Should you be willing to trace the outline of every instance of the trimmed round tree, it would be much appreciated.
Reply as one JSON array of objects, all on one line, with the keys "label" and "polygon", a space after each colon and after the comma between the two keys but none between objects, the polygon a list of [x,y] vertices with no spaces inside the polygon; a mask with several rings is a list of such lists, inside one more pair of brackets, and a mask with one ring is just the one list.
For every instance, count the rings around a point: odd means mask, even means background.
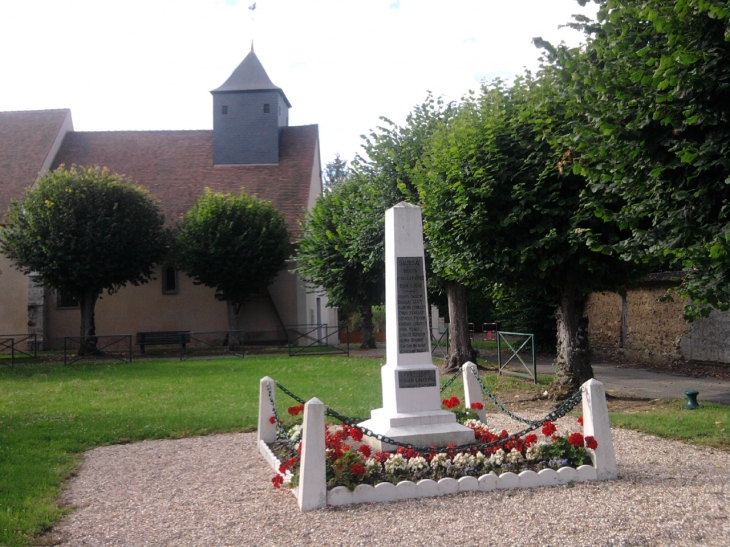
[{"label": "trimmed round tree", "polygon": [[128,284],[139,285],[151,280],[154,265],[163,259],[169,248],[169,236],[164,227],[164,217],[156,201],[141,187],[120,175],[111,173],[107,168],[72,166],[69,170],[62,166],[39,179],[21,201],[13,201],[7,215],[9,221],[0,234],[0,250],[13,261],[18,269],[27,274],[35,272],[46,285],[79,300],[81,315],[81,336],[86,339],[86,349],[94,350],[96,343],[95,304],[104,290],[111,294]]},{"label": "trimmed round tree", "polygon": [[[191,276],[196,284],[201,284],[215,289],[215,298],[227,303],[229,328],[233,333],[240,331],[238,318],[241,307],[250,297],[267,289],[284,266],[290,253],[289,236],[283,216],[267,201],[242,193],[238,195],[219,193],[206,189],[183,219],[180,228],[178,242],[181,268]],[[231,349],[239,347],[242,343],[241,337],[231,335],[229,342]]]}]

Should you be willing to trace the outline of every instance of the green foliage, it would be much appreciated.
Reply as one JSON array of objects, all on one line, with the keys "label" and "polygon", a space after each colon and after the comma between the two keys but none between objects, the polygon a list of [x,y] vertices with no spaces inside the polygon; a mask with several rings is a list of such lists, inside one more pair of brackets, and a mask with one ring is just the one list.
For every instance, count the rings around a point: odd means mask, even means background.
[{"label": "green foliage", "polygon": [[371,200],[372,194],[369,187],[354,177],[340,183],[318,198],[313,208],[306,216],[302,226],[302,237],[298,243],[297,260],[297,270],[313,288],[321,286],[328,292],[329,305],[351,310],[382,304],[384,300],[383,220],[381,207],[373,206]]},{"label": "green foliage", "polygon": [[347,179],[350,173],[350,170],[347,166],[347,161],[341,159],[339,153],[336,153],[334,160],[326,164],[324,172],[324,185],[325,189],[332,189],[333,187]]},{"label": "green foliage", "polygon": [[[586,449],[582,446],[575,446],[570,444],[567,437],[566,436],[556,437],[551,442],[541,445],[540,452],[542,459],[558,462],[563,460],[567,460],[567,464],[576,468],[582,465],[591,464],[591,459]],[[554,468],[558,468],[565,464],[559,463],[555,463]]]},{"label": "green foliage", "polygon": [[267,201],[242,193],[237,196],[230,194],[216,193],[207,189],[182,220],[178,238],[181,268],[191,276],[196,284],[201,284],[216,289],[216,298],[240,307],[250,296],[266,289],[285,265],[290,252],[289,237],[283,216]]},{"label": "green foliage", "polygon": [[684,311],[688,319],[708,314],[711,307],[727,310],[730,306],[730,284],[726,283],[730,264],[730,101],[730,9],[726,1],[714,0],[600,0],[597,23],[581,19],[575,26],[586,32],[587,44],[581,51],[549,47],[547,56],[552,68],[563,73],[571,88],[565,98],[572,117],[572,130],[563,141],[577,152],[573,170],[588,177],[590,182],[583,195],[583,207],[596,217],[626,228],[631,234],[617,242],[608,240],[600,226],[587,234],[593,249],[616,253],[626,260],[667,263],[667,270],[685,270],[688,274],[678,292],[691,300]]},{"label": "green foliage", "polygon": [[434,270],[442,277],[469,285],[501,284],[507,291],[554,296],[570,276],[580,285],[583,293],[605,287],[626,278],[627,268],[617,259],[590,252],[580,239],[586,220],[579,215],[579,197],[586,181],[561,167],[566,158],[562,151],[555,149],[547,137],[552,133],[565,130],[561,107],[555,100],[555,82],[545,76],[538,79],[526,74],[509,87],[500,82],[486,85],[479,96],[464,99],[455,118],[435,134],[429,149],[423,158],[416,182],[424,209],[425,229]]},{"label": "green foliage", "polygon": [[86,293],[97,295],[105,289],[111,294],[127,284],[139,285],[148,281],[152,275],[154,264],[162,260],[168,248],[169,238],[163,227],[164,219],[158,205],[143,188],[133,185],[121,175],[113,174],[106,168],[72,166],[69,170],[62,166],[40,179],[21,201],[13,201],[8,212],[8,223],[0,233],[0,248],[23,273],[38,272],[43,283],[80,299]]}]

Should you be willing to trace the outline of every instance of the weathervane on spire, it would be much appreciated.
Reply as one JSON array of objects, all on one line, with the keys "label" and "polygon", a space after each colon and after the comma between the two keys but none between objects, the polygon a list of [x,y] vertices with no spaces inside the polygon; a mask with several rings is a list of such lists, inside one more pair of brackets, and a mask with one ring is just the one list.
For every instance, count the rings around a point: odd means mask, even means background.
[{"label": "weathervane on spire", "polygon": [[[253,34],[253,29],[255,28],[254,19],[254,13],[256,9],[256,2],[255,2],[250,6],[247,8],[251,11],[252,29],[252,36]],[[254,50],[254,41],[252,37],[251,46],[251,52],[255,51]]]}]

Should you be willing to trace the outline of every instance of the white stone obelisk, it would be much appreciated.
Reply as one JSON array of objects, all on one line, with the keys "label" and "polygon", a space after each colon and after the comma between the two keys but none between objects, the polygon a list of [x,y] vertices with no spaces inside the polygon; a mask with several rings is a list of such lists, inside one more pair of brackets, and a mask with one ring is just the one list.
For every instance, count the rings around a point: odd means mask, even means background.
[{"label": "white stone obelisk", "polygon": [[[403,201],[385,212],[386,311],[387,361],[381,370],[384,407],[371,411],[371,419],[360,424],[373,431],[398,441],[416,446],[445,446],[451,443],[464,444],[474,441],[474,431],[457,423],[455,414],[441,409],[439,371],[432,361],[429,330],[421,208]],[[367,443],[379,450],[393,450],[395,446],[367,437]]]}]

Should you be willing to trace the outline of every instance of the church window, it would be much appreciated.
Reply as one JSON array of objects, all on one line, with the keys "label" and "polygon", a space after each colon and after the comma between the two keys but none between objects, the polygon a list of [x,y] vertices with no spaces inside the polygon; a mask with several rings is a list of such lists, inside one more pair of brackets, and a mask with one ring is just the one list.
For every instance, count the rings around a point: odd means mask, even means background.
[{"label": "church window", "polygon": [[228,114],[228,107],[227,105],[223,105],[222,108],[222,114],[224,115]]},{"label": "church window", "polygon": [[57,308],[80,308],[79,302],[77,298],[67,293],[62,291],[57,291]]},{"label": "church window", "polygon": [[270,104],[267,103],[263,105],[263,112],[266,113],[270,113]]},{"label": "church window", "polygon": [[162,294],[178,294],[178,286],[177,271],[173,265],[168,265],[163,267],[162,276]]}]

